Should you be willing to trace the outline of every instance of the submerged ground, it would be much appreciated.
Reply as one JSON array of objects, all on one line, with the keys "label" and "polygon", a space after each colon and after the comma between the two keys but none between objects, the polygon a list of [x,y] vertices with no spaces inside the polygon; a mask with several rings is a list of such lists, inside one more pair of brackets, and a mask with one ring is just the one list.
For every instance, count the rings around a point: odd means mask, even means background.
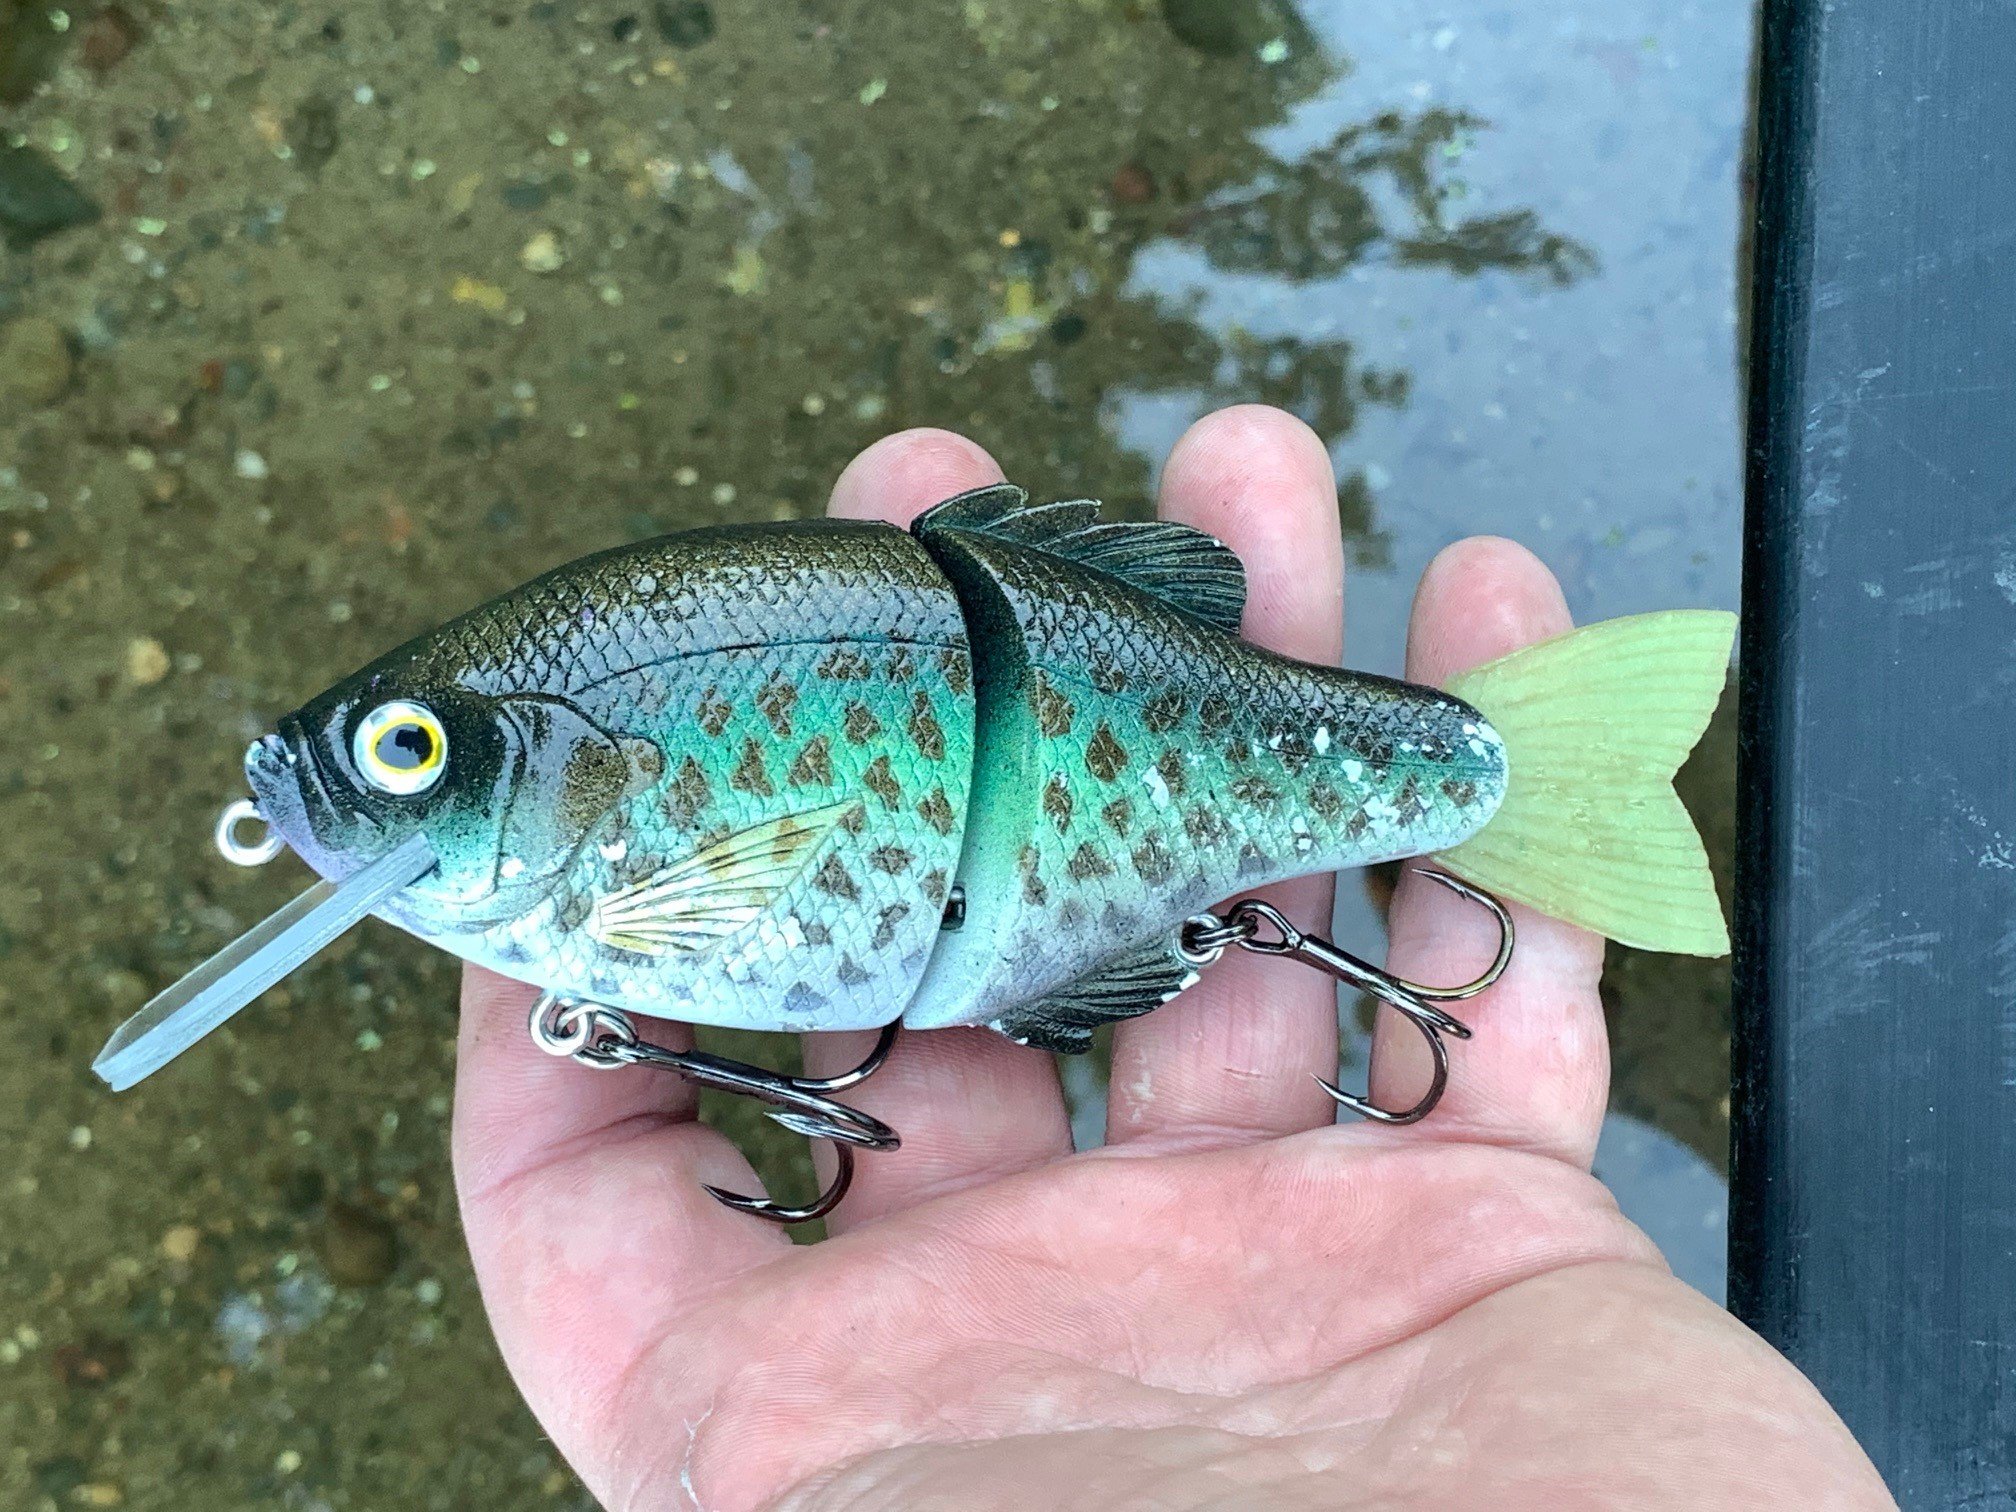
[{"label": "submerged ground", "polygon": [[[1354,564],[1354,662],[1391,666],[1408,582],[1431,550],[1469,528],[1523,535],[1561,571],[1579,613],[1729,601],[1734,589],[1733,213],[1743,19],[1735,7],[1571,7],[1548,24],[1483,2],[1381,15],[1256,0],[974,0],[938,6],[659,0],[654,3],[0,3],[0,1088],[0,1507],[546,1508],[582,1499],[519,1405],[490,1344],[462,1254],[444,1156],[454,980],[445,960],[377,926],[355,933],[172,1072],[114,1101],[86,1069],[111,1024],[301,885],[298,867],[240,874],[214,859],[208,833],[246,742],[276,714],[395,641],[568,556],[665,528],[810,513],[856,448],[909,423],[964,428],[1036,490],[1143,507],[1159,450],[1203,408],[1258,397],[1297,409],[1335,443]],[[1622,1107],[1720,1161],[1726,984],[1719,968],[1622,957],[1612,975]],[[1726,858],[1732,751],[1725,724],[1689,775],[1689,796]]]}]

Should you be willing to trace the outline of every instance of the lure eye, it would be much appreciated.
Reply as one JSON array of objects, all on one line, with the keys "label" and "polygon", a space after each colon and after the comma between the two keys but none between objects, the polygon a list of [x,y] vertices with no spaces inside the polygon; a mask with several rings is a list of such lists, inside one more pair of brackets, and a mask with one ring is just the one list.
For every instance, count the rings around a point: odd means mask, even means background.
[{"label": "lure eye", "polygon": [[352,739],[352,754],[355,767],[369,784],[387,793],[404,796],[425,792],[439,780],[445,768],[447,741],[444,728],[432,711],[417,703],[395,700],[374,709],[361,720]]}]

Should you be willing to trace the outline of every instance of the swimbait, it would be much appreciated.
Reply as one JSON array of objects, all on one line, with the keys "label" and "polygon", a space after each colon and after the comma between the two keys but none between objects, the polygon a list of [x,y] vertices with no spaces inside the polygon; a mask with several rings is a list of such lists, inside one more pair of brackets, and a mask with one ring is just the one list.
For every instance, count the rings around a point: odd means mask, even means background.
[{"label": "swimbait", "polygon": [[336,889],[373,870],[371,911],[460,956],[579,1004],[709,1024],[787,1031],[984,1024],[1032,1046],[1082,1051],[1098,1024],[1154,1009],[1195,979],[1203,953],[1183,925],[1230,894],[1301,875],[1426,854],[1477,886],[1642,947],[1719,955],[1728,941],[1701,844],[1669,781],[1705,725],[1726,674],[1735,617],[1688,610],[1597,624],[1462,676],[1447,691],[1290,660],[1236,639],[1246,586],[1238,558],[1214,538],[1175,523],[1104,523],[1090,500],[1036,505],[1005,483],[958,496],[901,528],[830,521],[702,529],[608,551],[564,566],[384,656],[283,719],[246,757],[257,817]]}]

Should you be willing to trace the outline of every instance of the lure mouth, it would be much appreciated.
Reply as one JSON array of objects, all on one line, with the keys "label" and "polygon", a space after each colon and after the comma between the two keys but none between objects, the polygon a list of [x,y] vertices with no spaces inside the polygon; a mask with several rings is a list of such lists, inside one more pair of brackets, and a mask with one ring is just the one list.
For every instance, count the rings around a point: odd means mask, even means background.
[{"label": "lure mouth", "polygon": [[[418,834],[341,880],[323,879],[152,999],[113,1033],[91,1067],[115,1091],[124,1090],[166,1065],[303,964],[400,891],[435,868],[436,858],[426,838]],[[237,844],[249,856],[272,844],[277,855],[277,828],[255,847],[235,838],[238,824],[249,817],[272,818],[266,810],[254,804],[228,807],[219,828],[220,845]],[[262,741],[253,752],[267,749]]]},{"label": "lure mouth", "polygon": [[[334,834],[342,819],[309,742],[285,720],[278,731],[253,742],[245,753],[244,771],[253,795],[253,805],[273,837],[277,837],[322,877],[340,876],[357,868],[353,859],[346,866],[340,847],[327,846],[317,837],[324,830]],[[317,826],[318,814],[325,823]]]}]

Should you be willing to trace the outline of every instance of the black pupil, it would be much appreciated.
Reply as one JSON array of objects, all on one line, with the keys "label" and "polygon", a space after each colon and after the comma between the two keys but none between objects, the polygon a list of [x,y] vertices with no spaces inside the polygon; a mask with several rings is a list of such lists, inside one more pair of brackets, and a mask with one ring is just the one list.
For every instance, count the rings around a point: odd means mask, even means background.
[{"label": "black pupil", "polygon": [[418,724],[408,723],[395,727],[379,739],[378,753],[381,760],[389,769],[407,771],[421,769],[432,760],[435,750],[435,741],[431,731]]}]

